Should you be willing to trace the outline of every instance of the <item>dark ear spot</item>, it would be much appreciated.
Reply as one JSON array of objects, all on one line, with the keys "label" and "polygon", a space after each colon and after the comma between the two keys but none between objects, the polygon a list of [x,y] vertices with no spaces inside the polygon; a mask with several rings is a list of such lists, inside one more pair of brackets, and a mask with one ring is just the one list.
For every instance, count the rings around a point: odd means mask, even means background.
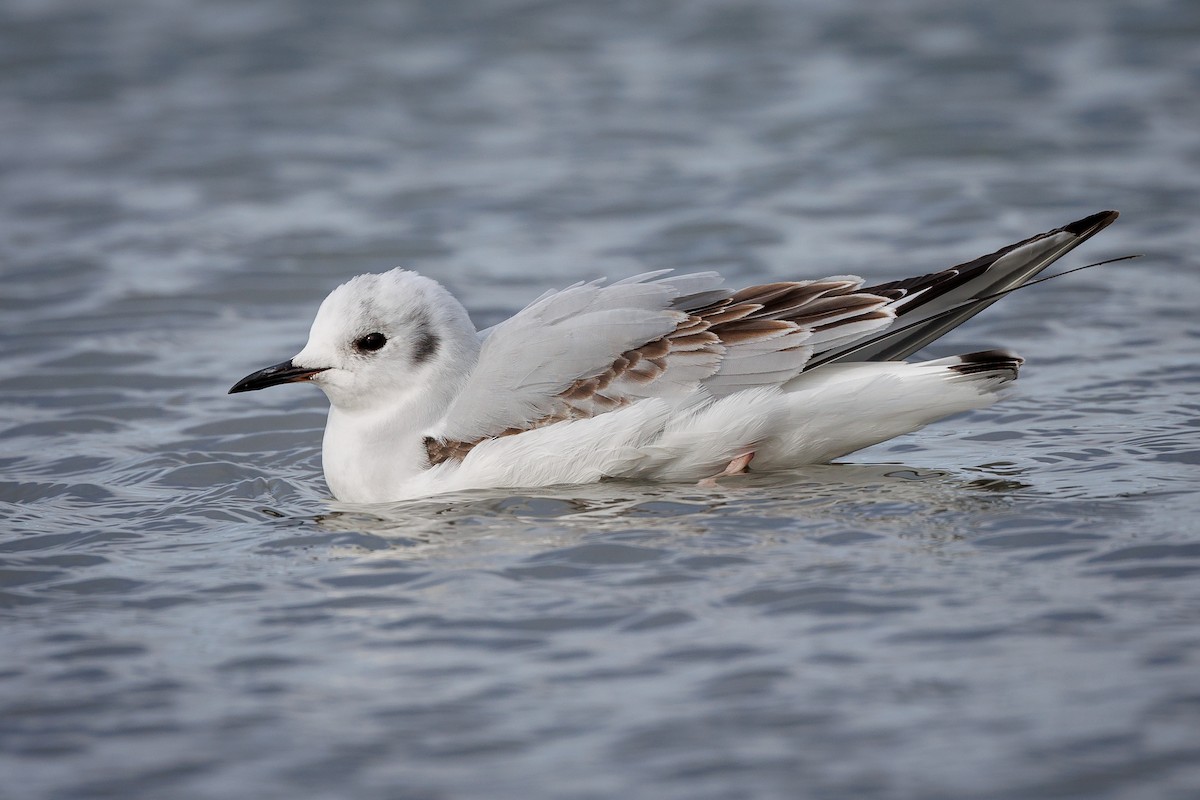
[{"label": "dark ear spot", "polygon": [[419,365],[425,363],[435,355],[440,345],[440,340],[430,329],[428,323],[422,323],[416,331],[416,338],[412,358],[414,364]]}]

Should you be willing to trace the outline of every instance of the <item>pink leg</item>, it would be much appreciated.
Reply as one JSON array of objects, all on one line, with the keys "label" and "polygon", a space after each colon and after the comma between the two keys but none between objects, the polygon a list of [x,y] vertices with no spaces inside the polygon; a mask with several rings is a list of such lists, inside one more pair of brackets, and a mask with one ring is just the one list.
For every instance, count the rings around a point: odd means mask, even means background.
[{"label": "pink leg", "polygon": [[733,459],[725,468],[722,472],[704,479],[697,484],[704,487],[711,488],[718,486],[717,479],[723,477],[745,473],[755,454],[753,450]]}]

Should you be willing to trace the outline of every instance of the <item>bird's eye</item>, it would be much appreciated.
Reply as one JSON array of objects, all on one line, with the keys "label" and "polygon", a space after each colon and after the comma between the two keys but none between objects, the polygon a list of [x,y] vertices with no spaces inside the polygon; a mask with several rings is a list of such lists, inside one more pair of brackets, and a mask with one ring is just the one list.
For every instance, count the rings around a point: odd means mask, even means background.
[{"label": "bird's eye", "polygon": [[372,332],[355,340],[354,345],[357,350],[364,352],[371,352],[379,350],[386,344],[387,340],[385,336],[378,332]]}]

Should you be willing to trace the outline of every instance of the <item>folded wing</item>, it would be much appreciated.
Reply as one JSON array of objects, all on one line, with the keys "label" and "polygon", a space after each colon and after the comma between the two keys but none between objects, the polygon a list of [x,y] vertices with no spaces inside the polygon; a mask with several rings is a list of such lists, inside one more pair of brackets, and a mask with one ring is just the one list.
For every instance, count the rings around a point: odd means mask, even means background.
[{"label": "folded wing", "polygon": [[425,441],[430,464],[465,456],[478,442],[567,420],[591,417],[648,397],[676,397],[703,389],[716,398],[746,389],[782,385],[806,370],[837,361],[879,361],[903,359],[988,306],[1004,292],[1027,282],[1056,260],[1111,223],[1118,212],[1105,211],[943,271],[865,288],[859,277],[846,276],[754,286],[738,291],[723,288],[716,272],[668,277],[667,270],[644,274],[608,285],[595,281],[544,294],[512,318],[480,334],[483,341],[478,364],[437,428]]},{"label": "folded wing", "polygon": [[478,364],[438,428],[425,440],[430,463],[461,457],[481,440],[520,432],[564,420],[591,417],[647,397],[680,397],[701,387],[717,397],[747,388],[780,385],[801,373],[812,356],[884,328],[895,318],[887,297],[858,292],[862,279],[851,276],[753,286],[737,292],[723,288],[716,272],[668,277],[657,271],[605,286],[595,281],[544,295],[513,317],[485,332]]}]

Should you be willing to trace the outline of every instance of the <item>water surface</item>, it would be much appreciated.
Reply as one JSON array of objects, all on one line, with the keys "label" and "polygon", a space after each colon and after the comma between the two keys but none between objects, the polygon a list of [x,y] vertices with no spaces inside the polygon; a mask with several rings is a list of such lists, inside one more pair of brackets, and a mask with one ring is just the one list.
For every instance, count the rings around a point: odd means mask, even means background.
[{"label": "water surface", "polygon": [[[0,796],[18,798],[797,798],[1192,798],[1200,785],[1200,472],[1196,209],[1200,207],[1200,5],[1184,2],[1005,3],[727,2],[219,3],[14,1],[0,8],[0,705]],[[720,489],[625,484],[456,496],[400,506],[345,508],[329,501],[318,462],[325,401],[309,387],[227,397],[236,378],[298,351],[320,298],[347,276],[404,264],[444,281],[486,327],[553,285],[660,268],[721,269],[733,284],[854,272],[883,281],[943,267],[1107,207],[1124,216],[1067,264],[1143,251],[1144,260],[1093,270],[1010,297],[927,351],[931,357],[1003,344],[1029,359],[1012,400],[859,453],[843,464],[727,480]]]}]

